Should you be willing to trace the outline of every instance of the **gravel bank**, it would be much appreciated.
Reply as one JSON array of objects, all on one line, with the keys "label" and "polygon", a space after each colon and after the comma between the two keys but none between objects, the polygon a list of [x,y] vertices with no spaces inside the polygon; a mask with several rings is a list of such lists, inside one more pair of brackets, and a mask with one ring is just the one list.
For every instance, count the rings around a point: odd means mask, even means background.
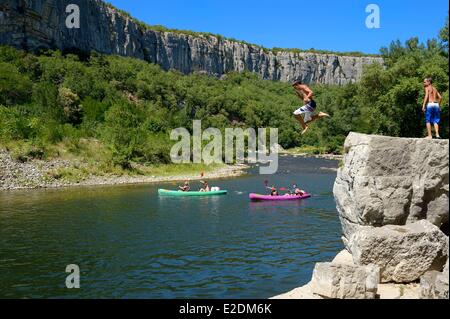
[{"label": "gravel bank", "polygon": [[161,182],[189,180],[210,179],[232,177],[243,175],[247,166],[243,165],[227,166],[211,172],[206,172],[203,178],[196,174],[191,174],[171,176],[90,176],[79,182],[72,182],[62,179],[56,178],[54,172],[62,168],[72,168],[74,164],[66,160],[55,159],[47,161],[35,160],[23,163],[13,159],[9,153],[5,150],[0,149],[0,190],[36,189],[37,188],[52,188],[82,186],[111,185],[136,184],[141,184]]}]

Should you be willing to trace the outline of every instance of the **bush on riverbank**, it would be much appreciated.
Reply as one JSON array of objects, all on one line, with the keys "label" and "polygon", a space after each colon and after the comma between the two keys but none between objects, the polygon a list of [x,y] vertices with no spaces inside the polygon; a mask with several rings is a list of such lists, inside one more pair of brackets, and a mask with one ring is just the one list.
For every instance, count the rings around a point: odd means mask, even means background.
[{"label": "bush on riverbank", "polygon": [[[290,84],[263,80],[250,73],[230,73],[223,80],[199,74],[183,75],[174,71],[165,72],[158,66],[139,60],[115,56],[106,56],[93,53],[88,59],[50,51],[37,56],[8,47],[0,47],[0,144],[14,150],[16,158],[22,160],[53,157],[70,154],[79,157],[95,157],[97,162],[130,170],[133,163],[161,164],[169,162],[169,151],[172,143],[169,139],[169,130],[179,127],[191,128],[193,119],[201,119],[203,128],[216,127],[223,131],[227,127],[279,127],[279,144],[285,149],[298,147],[322,153],[341,153],[345,137],[350,131],[397,136],[422,137],[424,132],[423,115],[420,111],[423,96],[422,79],[431,76],[444,97],[442,113],[443,136],[448,138],[448,39],[442,37],[441,41],[429,40],[425,46],[413,38],[404,44],[395,42],[380,51],[387,62],[385,67],[376,64],[367,67],[360,82],[343,86],[313,85],[319,109],[331,113],[332,119],[313,123],[314,128],[302,137],[298,123],[293,119],[292,113],[301,103],[294,94]],[[96,141],[98,153],[86,148],[86,140]]]}]

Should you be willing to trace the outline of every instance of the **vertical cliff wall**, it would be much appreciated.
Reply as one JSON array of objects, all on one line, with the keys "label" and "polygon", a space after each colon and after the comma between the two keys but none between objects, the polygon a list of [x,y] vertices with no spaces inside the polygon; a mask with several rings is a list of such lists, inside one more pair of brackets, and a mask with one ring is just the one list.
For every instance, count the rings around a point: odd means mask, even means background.
[{"label": "vertical cliff wall", "polygon": [[[47,48],[66,50],[74,50],[87,52],[94,51],[107,54],[114,54],[142,59],[159,64],[165,70],[174,69],[186,74],[193,72],[201,72],[216,76],[220,76],[231,71],[250,71],[258,74],[265,79],[285,81],[302,80],[308,83],[341,84],[357,81],[361,75],[365,64],[382,63],[382,58],[342,56],[330,54],[298,53],[283,51],[275,53],[256,46],[207,35],[191,35],[174,32],[162,32],[151,30],[136,22],[131,18],[99,0],[0,0],[0,43],[32,51]],[[79,29],[67,29],[65,22],[67,16],[66,7],[70,4],[79,5],[81,24]]]}]

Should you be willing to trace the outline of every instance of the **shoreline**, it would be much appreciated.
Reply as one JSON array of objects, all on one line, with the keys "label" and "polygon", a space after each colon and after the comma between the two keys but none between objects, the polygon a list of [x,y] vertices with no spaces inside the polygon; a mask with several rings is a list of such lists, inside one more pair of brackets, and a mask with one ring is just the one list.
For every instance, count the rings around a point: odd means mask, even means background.
[{"label": "shoreline", "polygon": [[[10,153],[4,149],[0,149],[0,191],[26,190],[37,189],[51,189],[90,186],[138,185],[141,184],[149,184],[171,182],[177,182],[186,180],[197,181],[203,179],[215,179],[239,177],[246,174],[246,170],[251,167],[246,164],[229,165],[212,169],[211,171],[205,172],[203,177],[196,173],[164,175],[116,175],[112,174],[96,175],[91,174],[79,181],[72,181],[67,179],[54,177],[52,172],[62,169],[72,169],[78,164],[72,161],[60,159],[42,160],[34,160],[23,163],[17,160],[13,159]],[[313,158],[333,160],[340,160],[344,157],[340,155],[326,154],[316,154],[280,152],[279,157],[294,157]]]},{"label": "shoreline", "polygon": [[59,159],[45,160],[34,160],[23,163],[12,158],[10,153],[4,150],[0,149],[0,191],[28,190],[37,189],[51,189],[93,186],[137,185],[142,184],[148,184],[172,182],[178,182],[186,180],[195,181],[206,179],[211,180],[225,178],[230,178],[245,175],[249,166],[242,164],[222,166],[205,172],[203,176],[198,173],[175,174],[163,175],[116,175],[112,174],[100,175],[94,175],[90,174],[85,178],[79,181],[72,181],[62,178],[55,178],[51,173],[59,169],[73,169],[77,164],[71,161]]},{"label": "shoreline", "polygon": [[[321,153],[319,149],[307,149],[309,150],[298,148],[293,148],[289,149],[281,149],[277,152],[280,156],[284,156],[301,157],[312,158],[316,158],[332,160],[340,161],[344,159],[344,154],[322,153]],[[318,154],[313,153],[317,150]]]},{"label": "shoreline", "polygon": [[80,182],[73,182],[61,180],[30,186],[9,186],[0,185],[0,191],[30,190],[45,189],[57,189],[83,187],[117,186],[136,185],[175,182],[181,182],[186,180],[193,181],[198,181],[203,179],[212,180],[237,177],[245,175],[245,171],[249,167],[242,165],[234,165],[217,169],[207,173],[202,177],[193,174],[179,175],[157,176],[94,176]]},{"label": "shoreline", "polygon": [[331,154],[313,154],[301,152],[298,153],[286,151],[284,152],[280,152],[279,155],[282,156],[291,156],[295,158],[300,157],[306,158],[310,158],[323,159],[340,161],[344,159],[344,155]]}]

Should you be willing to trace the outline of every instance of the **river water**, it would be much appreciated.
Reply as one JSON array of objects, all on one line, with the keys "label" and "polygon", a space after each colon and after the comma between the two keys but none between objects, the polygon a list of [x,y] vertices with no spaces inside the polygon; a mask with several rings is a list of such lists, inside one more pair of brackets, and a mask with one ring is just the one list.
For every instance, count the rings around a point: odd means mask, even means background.
[{"label": "river water", "polygon": [[[250,169],[248,175],[237,178],[211,181],[210,185],[230,190],[227,196],[204,198],[159,198],[157,188],[175,188],[175,184],[75,188],[67,189],[0,192],[0,298],[268,298],[291,290],[309,282],[315,262],[330,261],[342,247],[340,239],[341,230],[332,193],[338,162],[329,160],[308,158],[281,157],[279,172],[274,176],[260,176],[256,168]],[[251,203],[248,199],[248,192],[264,192],[265,179],[281,188],[294,182],[313,194],[312,198],[300,201],[269,203]],[[81,272],[81,289],[67,289],[65,284],[68,264],[77,264]]]}]

